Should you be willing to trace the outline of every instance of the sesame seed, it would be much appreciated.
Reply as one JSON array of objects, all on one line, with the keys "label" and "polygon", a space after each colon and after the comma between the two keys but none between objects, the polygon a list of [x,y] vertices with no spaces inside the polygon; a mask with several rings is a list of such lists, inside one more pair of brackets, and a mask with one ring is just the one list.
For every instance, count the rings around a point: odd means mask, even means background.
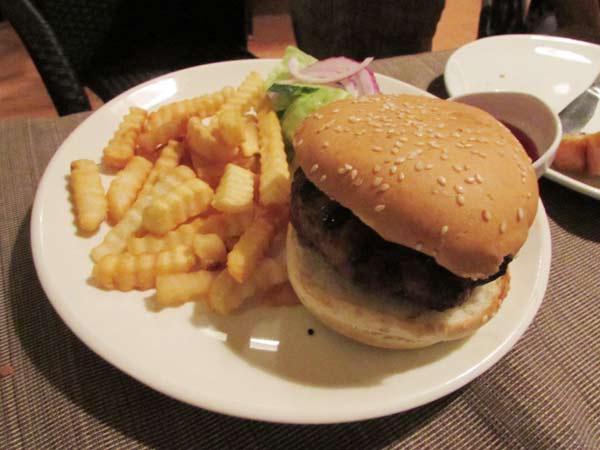
[{"label": "sesame seed", "polygon": [[425,166],[425,170],[430,170],[435,166],[432,164],[428,164]]},{"label": "sesame seed", "polygon": [[327,175],[325,174],[324,174],[320,177],[320,181],[322,182],[326,180],[327,179]]},{"label": "sesame seed", "polygon": [[378,192],[382,192],[387,191],[390,187],[390,185],[386,183],[380,184],[377,190]]},{"label": "sesame seed", "polygon": [[379,186],[382,182],[383,181],[382,177],[377,176],[377,177],[374,178],[372,183],[374,187],[375,186]]},{"label": "sesame seed", "polygon": [[322,147],[326,148],[329,147],[329,142],[327,141],[325,141],[322,143]]},{"label": "sesame seed", "polygon": [[303,143],[304,142],[303,139],[299,139],[296,143],[295,145],[297,146],[301,146]]},{"label": "sesame seed", "polygon": [[523,208],[518,208],[517,211],[517,220],[519,221],[523,220],[525,214]]},{"label": "sesame seed", "polygon": [[443,235],[447,233],[449,228],[448,225],[443,225],[440,231],[440,233]]},{"label": "sesame seed", "polygon": [[348,170],[344,167],[340,167],[337,172],[339,173],[337,174],[345,174]]},{"label": "sesame seed", "polygon": [[405,176],[403,172],[400,172],[397,177],[398,181],[401,181],[405,179]]},{"label": "sesame seed", "polygon": [[488,222],[491,220],[492,216],[491,212],[488,210],[483,210],[482,213],[482,217],[484,221]]},{"label": "sesame seed", "polygon": [[335,108],[331,111],[335,113],[336,113],[340,111],[339,108]]},{"label": "sesame seed", "polygon": [[422,243],[418,243],[415,248],[417,251],[421,251],[423,249],[423,245]]},{"label": "sesame seed", "polygon": [[374,207],[375,212],[380,212],[384,210],[386,206],[385,204],[379,204]]},{"label": "sesame seed", "polygon": [[395,174],[398,168],[396,167],[398,166],[391,166],[389,170],[390,175],[391,175]]},{"label": "sesame seed", "polygon": [[357,173],[358,173],[356,169],[353,169],[350,174],[351,179],[353,180],[357,177]]},{"label": "sesame seed", "polygon": [[417,157],[417,153],[416,151],[412,151],[412,153],[411,151],[407,157],[407,159],[410,159],[411,160],[416,158]]},{"label": "sesame seed", "polygon": [[318,164],[315,164],[311,167],[310,172],[312,173],[316,172],[318,170],[319,166]]},{"label": "sesame seed", "polygon": [[356,178],[358,179],[354,180],[352,184],[356,186],[360,186],[363,182],[363,179],[361,178]]},{"label": "sesame seed", "polygon": [[414,168],[417,171],[422,171],[424,169],[424,165],[421,161],[417,161]]},{"label": "sesame seed", "polygon": [[344,163],[344,168],[348,171],[353,169],[352,165],[351,165],[347,163],[345,165]]},{"label": "sesame seed", "polygon": [[430,147],[435,148],[440,148],[440,144],[436,141],[429,141],[428,144]]},{"label": "sesame seed", "polygon": [[400,140],[396,140],[394,143],[394,146],[397,147],[402,147],[403,144],[402,143]]},{"label": "sesame seed", "polygon": [[500,225],[500,226],[499,230],[502,235],[505,231],[506,231],[507,227],[506,221],[502,221]]},{"label": "sesame seed", "polygon": [[403,164],[406,160],[406,158],[404,157],[397,157],[395,160],[394,164]]},{"label": "sesame seed", "polygon": [[358,123],[361,119],[358,117],[354,116],[350,116],[348,119],[349,122],[354,123]]},{"label": "sesame seed", "polygon": [[450,156],[446,153],[442,153],[440,157],[440,159],[445,160],[447,160],[449,157]]},{"label": "sesame seed", "polygon": [[403,142],[408,142],[408,138],[404,136],[402,137],[400,137],[399,140]]},{"label": "sesame seed", "polygon": [[375,164],[373,167],[373,173],[377,173],[381,171],[381,166],[379,164]]},{"label": "sesame seed", "polygon": [[316,118],[320,120],[321,119],[324,117],[321,113],[316,113],[314,114],[315,118]]},{"label": "sesame seed", "polygon": [[438,184],[442,185],[440,186],[445,186],[447,183],[447,181],[445,177],[443,176],[439,176],[437,179]]},{"label": "sesame seed", "polygon": [[395,155],[399,153],[400,152],[400,148],[394,147],[393,149],[392,147],[391,153]]},{"label": "sesame seed", "polygon": [[469,184],[473,184],[475,182],[475,178],[471,176],[469,177],[467,177],[464,181]]},{"label": "sesame seed", "polygon": [[451,133],[451,136],[457,138],[458,138],[462,135],[460,133],[455,131],[456,132]]},{"label": "sesame seed", "polygon": [[454,188],[455,192],[460,194],[464,192],[464,188],[460,185],[455,185]]},{"label": "sesame seed", "polygon": [[483,181],[483,177],[479,174],[478,173],[474,176],[477,183],[481,184]]},{"label": "sesame seed", "polygon": [[462,167],[460,165],[456,164],[452,166],[452,168],[456,173],[457,171],[457,173],[462,171]]},{"label": "sesame seed", "polygon": [[375,152],[379,152],[383,151],[383,148],[380,146],[373,146],[372,145],[371,150]]},{"label": "sesame seed", "polygon": [[456,200],[457,204],[461,206],[464,205],[465,201],[465,199],[464,195],[460,194],[458,194],[456,198]]}]

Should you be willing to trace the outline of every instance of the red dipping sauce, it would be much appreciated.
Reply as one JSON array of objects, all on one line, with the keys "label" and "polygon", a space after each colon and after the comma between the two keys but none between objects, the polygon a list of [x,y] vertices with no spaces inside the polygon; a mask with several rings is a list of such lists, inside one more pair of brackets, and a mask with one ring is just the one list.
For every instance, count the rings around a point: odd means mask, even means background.
[{"label": "red dipping sauce", "polygon": [[521,144],[532,161],[536,161],[539,157],[538,149],[532,139],[524,132],[520,129],[508,123],[502,121],[503,125],[505,125],[517,139]]}]

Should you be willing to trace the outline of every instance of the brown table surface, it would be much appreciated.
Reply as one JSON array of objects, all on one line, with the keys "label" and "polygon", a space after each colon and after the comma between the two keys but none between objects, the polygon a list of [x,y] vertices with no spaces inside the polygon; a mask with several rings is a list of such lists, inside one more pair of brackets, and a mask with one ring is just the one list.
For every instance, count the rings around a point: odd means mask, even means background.
[{"label": "brown table surface", "polygon": [[[156,392],[115,369],[82,344],[63,323],[46,298],[34,270],[29,240],[29,224],[32,202],[38,182],[50,157],[68,134],[88,115],[84,113],[58,119],[24,119],[0,121],[0,374],[0,448],[190,448],[213,449],[327,448],[342,449],[422,448],[591,449],[600,447],[600,203],[545,180],[541,180],[541,196],[549,216],[553,245],[553,255],[549,285],[544,302],[532,325],[509,354],[482,376],[455,393],[412,411],[372,420],[337,425],[305,426],[272,424],[224,416],[183,404]],[[375,70],[443,95],[441,76],[449,51],[375,61]]]}]

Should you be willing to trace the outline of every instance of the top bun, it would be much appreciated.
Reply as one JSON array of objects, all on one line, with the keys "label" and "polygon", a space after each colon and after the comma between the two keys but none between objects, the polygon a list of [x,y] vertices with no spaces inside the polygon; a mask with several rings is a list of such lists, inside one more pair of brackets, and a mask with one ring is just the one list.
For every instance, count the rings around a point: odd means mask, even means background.
[{"label": "top bun", "polygon": [[385,239],[430,255],[442,266],[459,276],[475,279],[485,278],[497,272],[505,256],[515,255],[527,238],[528,230],[536,215],[538,200],[537,179],[530,159],[518,141],[507,128],[486,112],[468,105],[423,96],[379,94],[372,96],[336,101],[321,108],[305,120],[293,138],[297,161],[309,179],[328,196],[351,210],[365,223]]}]

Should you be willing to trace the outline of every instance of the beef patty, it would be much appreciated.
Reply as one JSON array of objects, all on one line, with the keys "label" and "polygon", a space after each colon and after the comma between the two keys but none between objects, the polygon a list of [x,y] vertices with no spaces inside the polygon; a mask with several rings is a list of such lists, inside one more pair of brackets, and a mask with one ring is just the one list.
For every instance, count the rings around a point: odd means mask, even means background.
[{"label": "beef patty", "polygon": [[459,277],[437,264],[433,258],[415,250],[385,240],[365,224],[348,209],[329,198],[308,180],[301,169],[297,169],[294,175],[292,189],[290,219],[298,235],[301,244],[312,247],[343,275],[369,290],[437,310],[442,310],[459,304],[475,286],[486,283],[503,275],[511,258],[506,256],[499,272],[485,280],[475,280]]}]

